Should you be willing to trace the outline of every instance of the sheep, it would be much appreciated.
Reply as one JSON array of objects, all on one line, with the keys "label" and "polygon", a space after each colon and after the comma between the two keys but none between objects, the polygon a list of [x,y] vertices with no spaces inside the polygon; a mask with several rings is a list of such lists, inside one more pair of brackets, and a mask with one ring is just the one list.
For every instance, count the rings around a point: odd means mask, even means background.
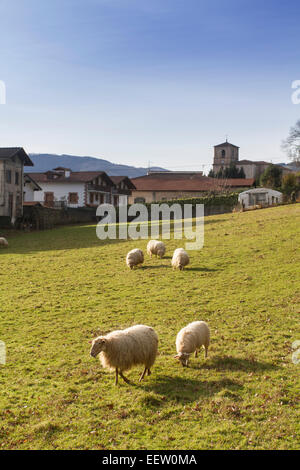
[{"label": "sheep", "polygon": [[158,337],[153,328],[143,325],[137,325],[126,329],[114,331],[104,336],[99,336],[92,341],[92,345],[90,353],[92,357],[96,357],[100,353],[99,359],[103,367],[111,370],[115,370],[116,374],[115,385],[118,385],[118,375],[120,375],[125,382],[130,384],[130,381],[123,375],[123,371],[130,370],[133,366],[143,364],[145,367],[140,377],[139,382],[143,380],[146,373],[151,374],[150,368],[153,366],[157,355],[158,345]]},{"label": "sheep", "polygon": [[176,345],[177,355],[173,357],[178,359],[181,363],[184,368],[184,366],[188,367],[189,356],[195,351],[195,357],[197,357],[197,351],[201,346],[205,346],[205,358],[207,358],[208,353],[208,349],[210,342],[210,331],[208,325],[203,321],[196,321],[189,324],[185,327],[181,329],[177,335],[176,341]]},{"label": "sheep", "polygon": [[127,254],[126,261],[127,266],[131,269],[133,269],[133,267],[143,263],[144,261],[144,255],[141,249],[133,249]]},{"label": "sheep", "polygon": [[160,257],[161,258],[165,255],[166,249],[165,245],[162,241],[154,240],[150,240],[147,245],[147,252],[150,257],[152,257],[152,254]]},{"label": "sheep", "polygon": [[172,261],[171,261],[173,269],[178,268],[181,270],[183,270],[185,266],[189,264],[190,260],[189,261],[189,257],[185,250],[183,248],[179,248],[175,250],[173,254]]},{"label": "sheep", "polygon": [[0,239],[0,247],[8,247],[8,240],[7,242],[6,238],[2,237]]}]

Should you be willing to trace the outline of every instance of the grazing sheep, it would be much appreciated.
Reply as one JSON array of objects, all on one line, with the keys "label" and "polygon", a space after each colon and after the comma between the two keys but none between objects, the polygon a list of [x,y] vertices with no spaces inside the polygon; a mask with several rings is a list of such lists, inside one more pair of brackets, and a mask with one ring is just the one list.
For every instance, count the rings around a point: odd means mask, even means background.
[{"label": "grazing sheep", "polygon": [[150,240],[147,245],[147,252],[150,257],[152,257],[152,254],[160,257],[161,258],[165,255],[166,249],[165,245],[162,241],[154,240]]},{"label": "grazing sheep", "polygon": [[144,255],[141,249],[133,249],[127,254],[126,261],[127,266],[131,269],[133,269],[133,267],[143,263],[144,261]]},{"label": "grazing sheep", "polygon": [[208,325],[203,321],[196,321],[189,324],[185,327],[180,330],[177,336],[176,341],[176,345],[177,355],[173,356],[180,361],[183,366],[188,366],[189,357],[194,351],[197,358],[197,351],[201,346],[205,346],[205,358],[207,357],[208,349],[210,342],[210,331]]},{"label": "grazing sheep", "polygon": [[172,265],[173,269],[178,268],[181,270],[183,270],[185,266],[187,266],[189,263],[190,262],[189,257],[185,250],[183,248],[179,248],[174,251],[172,261]]},{"label": "grazing sheep", "polygon": [[1,237],[0,240],[0,247],[8,247],[8,241],[3,237]]},{"label": "grazing sheep", "polygon": [[139,382],[144,379],[145,373],[151,374],[150,368],[153,366],[157,354],[158,344],[158,337],[153,328],[142,325],[137,325],[126,329],[114,331],[104,336],[100,336],[93,340],[90,355],[95,358],[100,352],[99,358],[103,367],[116,371],[116,379],[115,384],[118,385],[118,373],[126,383],[130,383],[128,379],[123,375],[123,371],[130,370],[133,366],[142,364],[146,367],[140,377]]}]

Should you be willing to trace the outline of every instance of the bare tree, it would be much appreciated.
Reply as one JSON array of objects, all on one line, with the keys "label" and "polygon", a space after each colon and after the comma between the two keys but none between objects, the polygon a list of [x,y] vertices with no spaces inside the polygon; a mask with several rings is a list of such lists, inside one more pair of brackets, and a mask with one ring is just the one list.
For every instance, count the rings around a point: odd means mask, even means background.
[{"label": "bare tree", "polygon": [[283,150],[287,153],[289,159],[294,162],[300,163],[300,120],[298,120],[295,125],[296,126],[291,127],[290,130],[288,137],[283,141],[282,146]]}]

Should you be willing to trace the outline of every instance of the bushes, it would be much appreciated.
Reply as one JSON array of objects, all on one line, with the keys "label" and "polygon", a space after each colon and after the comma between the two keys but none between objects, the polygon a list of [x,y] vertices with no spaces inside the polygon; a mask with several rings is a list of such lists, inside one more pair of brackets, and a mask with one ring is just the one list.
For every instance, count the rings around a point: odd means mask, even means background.
[{"label": "bushes", "polygon": [[282,181],[282,188],[281,186],[282,191],[285,195],[292,196],[292,194],[297,192],[300,188],[300,186],[297,182],[296,174],[292,173],[291,174],[287,174],[283,176]]},{"label": "bushes", "polygon": [[[193,217],[195,217],[196,213],[196,204],[204,204],[205,215],[211,215],[224,213],[232,211],[234,207],[238,204],[238,192],[228,194],[212,194],[201,197],[193,198],[188,198],[176,199],[164,201],[159,201],[151,203],[147,203],[143,204],[147,209],[148,213],[148,220],[151,221],[151,208],[152,204],[157,204],[161,205],[164,204],[170,207],[175,204],[181,205],[183,214],[183,208],[185,204],[191,204]],[[118,207],[116,211],[117,215],[117,221],[119,221],[119,211]],[[135,217],[128,217],[128,222],[132,221]],[[173,214],[171,214],[171,218],[173,218]],[[128,206],[127,209],[128,210],[130,206]]]},{"label": "bushes", "polygon": [[279,166],[271,164],[270,164],[261,176],[260,181],[261,185],[267,187],[274,189],[280,188],[281,184],[282,174],[282,170]]},{"label": "bushes", "polygon": [[[194,207],[197,204],[203,204],[206,206],[221,206],[221,205],[233,208],[238,202],[238,193],[232,193],[230,194],[225,194],[209,195],[201,197],[195,198],[185,198],[173,200],[165,201],[159,201],[160,204],[165,203],[170,206],[174,204],[174,203],[179,204],[182,206],[185,204],[192,204]],[[151,204],[146,204],[147,206],[151,206]]]}]

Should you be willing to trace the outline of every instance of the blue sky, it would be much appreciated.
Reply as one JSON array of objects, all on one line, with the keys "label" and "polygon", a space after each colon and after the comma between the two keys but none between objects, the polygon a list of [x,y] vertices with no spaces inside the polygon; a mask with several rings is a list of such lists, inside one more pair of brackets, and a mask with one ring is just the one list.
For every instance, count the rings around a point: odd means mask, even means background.
[{"label": "blue sky", "polygon": [[300,80],[300,3],[295,0],[280,1],[275,0],[117,0],[0,0],[1,25],[0,36],[0,79],[6,83],[8,103],[0,106],[0,146],[23,146],[29,152],[62,153],[97,156],[116,162],[139,166],[158,165],[174,169],[194,169],[208,171],[213,158],[213,145],[221,143],[227,134],[230,141],[240,147],[240,157],[274,162],[287,161],[280,147],[281,142],[300,115],[300,105],[291,104],[291,81]]}]

